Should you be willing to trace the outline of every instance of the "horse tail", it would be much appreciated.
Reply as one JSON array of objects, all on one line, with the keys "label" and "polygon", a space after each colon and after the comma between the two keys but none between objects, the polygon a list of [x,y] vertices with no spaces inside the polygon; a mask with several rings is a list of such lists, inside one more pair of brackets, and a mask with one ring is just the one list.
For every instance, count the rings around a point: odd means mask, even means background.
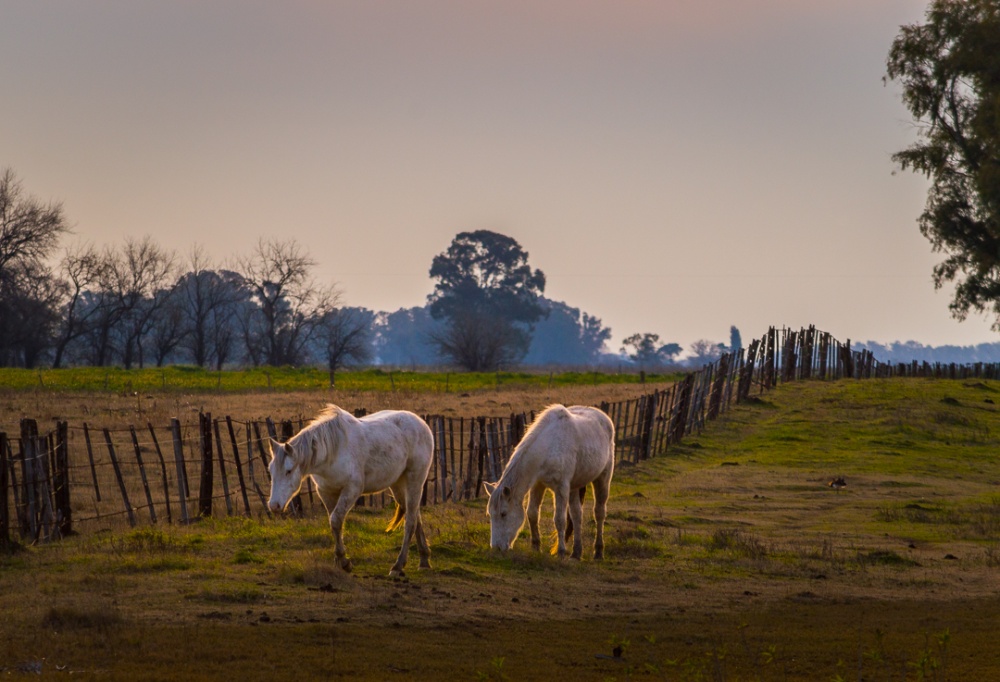
[{"label": "horse tail", "polygon": [[394,515],[392,519],[389,523],[386,529],[386,532],[391,532],[398,528],[405,518],[405,509],[403,505],[397,502]]}]

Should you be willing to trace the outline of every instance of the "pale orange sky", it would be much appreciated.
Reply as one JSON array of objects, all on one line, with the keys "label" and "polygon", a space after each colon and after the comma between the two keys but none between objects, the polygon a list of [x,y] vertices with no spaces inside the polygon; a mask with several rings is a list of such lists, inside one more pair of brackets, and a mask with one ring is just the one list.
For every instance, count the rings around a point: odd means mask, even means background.
[{"label": "pale orange sky", "polygon": [[697,338],[726,341],[732,324],[748,339],[772,325],[817,325],[843,339],[968,344],[996,340],[985,319],[956,322],[948,315],[949,291],[934,292],[930,270],[939,259],[915,226],[927,191],[923,178],[894,172],[889,156],[915,139],[895,86],[882,84],[886,52],[900,24],[921,21],[926,3],[913,0],[810,2],[787,0],[697,0],[613,2],[247,2],[178,2],[7,0],[0,8],[0,165],[14,168],[27,190],[43,199],[61,200],[78,238],[102,244],[147,234],[182,253],[197,241],[221,261],[263,237],[296,238],[314,255],[320,280],[338,282],[347,304],[388,311],[422,304],[432,288],[429,265],[459,231],[487,228],[516,237],[548,278],[547,295],[597,316],[614,331],[614,351],[627,334],[650,331],[685,347]]}]

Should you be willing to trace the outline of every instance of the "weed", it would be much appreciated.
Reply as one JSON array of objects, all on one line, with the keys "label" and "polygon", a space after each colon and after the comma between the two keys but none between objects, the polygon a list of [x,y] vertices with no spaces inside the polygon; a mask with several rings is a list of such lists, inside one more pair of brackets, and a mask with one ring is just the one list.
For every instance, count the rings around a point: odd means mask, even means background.
[{"label": "weed", "polygon": [[505,681],[511,679],[503,672],[503,666],[505,661],[505,657],[495,657],[490,661],[489,668],[485,671],[477,671],[477,679],[483,682]]}]

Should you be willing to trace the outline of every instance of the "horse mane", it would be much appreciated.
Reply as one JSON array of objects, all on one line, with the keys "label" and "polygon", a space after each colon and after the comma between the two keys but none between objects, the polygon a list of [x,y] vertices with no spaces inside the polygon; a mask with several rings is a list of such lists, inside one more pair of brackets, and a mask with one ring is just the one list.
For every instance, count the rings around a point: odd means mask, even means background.
[{"label": "horse mane", "polygon": [[[302,439],[306,438],[319,440],[325,445],[328,452],[336,449],[336,445],[345,439],[345,417],[350,418],[350,413],[333,404],[327,404],[310,422],[287,442],[295,445]],[[316,462],[310,462],[311,467]]]},{"label": "horse mane", "polygon": [[520,464],[522,453],[528,450],[537,438],[537,432],[543,422],[547,422],[554,413],[563,412],[563,416],[569,416],[569,410],[562,404],[552,404],[543,409],[531,423],[520,441],[515,448],[497,484],[501,483],[513,489],[517,488],[522,468]]}]

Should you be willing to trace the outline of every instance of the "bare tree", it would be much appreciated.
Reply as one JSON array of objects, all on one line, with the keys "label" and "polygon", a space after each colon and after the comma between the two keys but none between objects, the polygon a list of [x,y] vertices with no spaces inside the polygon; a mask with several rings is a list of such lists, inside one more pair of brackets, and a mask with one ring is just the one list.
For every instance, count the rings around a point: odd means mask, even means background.
[{"label": "bare tree", "polygon": [[255,305],[247,308],[241,321],[247,353],[254,364],[266,364],[274,366],[299,363],[302,359],[313,327],[320,292],[309,273],[316,262],[303,253],[295,240],[281,241],[261,239],[250,254],[237,259],[238,269]]},{"label": "bare tree", "polygon": [[373,327],[376,313],[365,308],[328,306],[318,317],[316,332],[317,348],[327,363],[331,387],[335,386],[335,373],[349,363],[362,363],[370,361],[374,354]]},{"label": "bare tree", "polygon": [[21,364],[32,366],[40,361],[43,352],[50,347],[57,313],[58,287],[45,260],[58,243],[59,237],[68,231],[63,217],[61,204],[55,203],[44,204],[34,197],[25,195],[12,169],[8,168],[0,172],[0,315],[6,328],[0,333],[0,364]]},{"label": "bare tree", "polygon": [[231,271],[216,269],[209,260],[200,246],[194,246],[188,256],[188,271],[179,279],[177,289],[184,326],[184,337],[182,343],[197,366],[205,366],[213,361],[219,369],[230,356],[233,343],[237,303],[247,296],[242,277]]},{"label": "bare tree", "polygon": [[37,264],[42,262],[57,245],[60,237],[69,230],[64,221],[61,203],[42,204],[37,198],[23,195],[23,190],[12,169],[6,168],[0,175],[0,274],[15,261]]},{"label": "bare tree", "polygon": [[140,240],[128,238],[121,250],[107,249],[101,256],[102,262],[97,290],[93,293],[91,305],[98,307],[92,334],[92,351],[94,364],[100,365],[109,364],[115,351],[119,353],[124,367],[131,368],[135,362],[143,364],[143,341],[150,330],[157,314],[167,301],[166,292],[173,288],[174,254],[158,246],[147,236]]},{"label": "bare tree", "polygon": [[55,342],[53,367],[57,368],[61,367],[70,345],[88,332],[95,316],[100,312],[97,306],[83,306],[84,294],[88,288],[98,283],[101,276],[101,270],[105,261],[93,245],[81,244],[67,249],[61,262],[60,269],[64,284],[64,297],[61,307],[60,324]]}]

